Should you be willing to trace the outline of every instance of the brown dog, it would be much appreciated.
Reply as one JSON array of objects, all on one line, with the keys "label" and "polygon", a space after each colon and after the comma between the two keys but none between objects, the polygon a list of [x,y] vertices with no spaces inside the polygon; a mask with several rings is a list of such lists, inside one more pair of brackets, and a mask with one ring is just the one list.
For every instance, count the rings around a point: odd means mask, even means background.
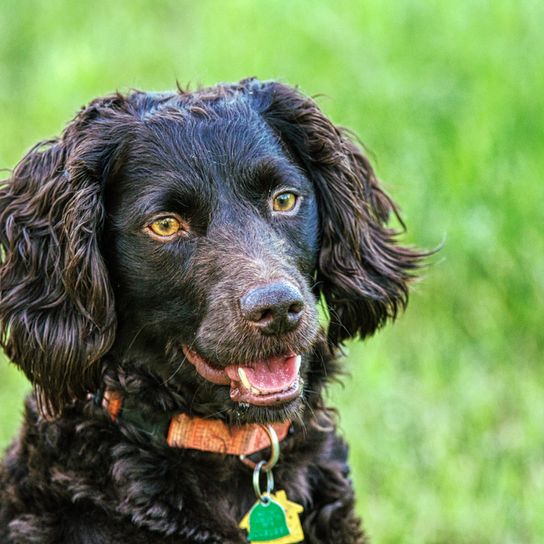
[{"label": "brown dog", "polygon": [[[278,542],[297,542],[299,515],[306,543],[353,543],[365,541],[356,515],[345,444],[335,433],[332,416],[322,400],[323,386],[338,372],[336,349],[347,338],[368,336],[406,305],[408,284],[423,255],[396,243],[396,233],[385,225],[396,207],[380,187],[367,159],[349,137],[327,119],[312,100],[282,83],[247,80],[192,92],[116,94],[95,100],[78,114],[58,139],[39,144],[22,159],[0,191],[0,241],[4,251],[0,274],[0,314],[3,344],[10,359],[22,369],[34,385],[21,434],[10,448],[0,472],[0,541],[10,543],[240,543],[248,537],[238,524],[256,501],[250,465],[270,456],[270,441],[279,433],[279,460],[273,469],[276,490],[285,490],[289,504],[264,493],[260,505],[280,504]],[[331,317],[326,327],[319,327],[316,304],[322,301]],[[258,537],[255,513],[249,538]],[[256,491],[265,492],[257,471]]]}]

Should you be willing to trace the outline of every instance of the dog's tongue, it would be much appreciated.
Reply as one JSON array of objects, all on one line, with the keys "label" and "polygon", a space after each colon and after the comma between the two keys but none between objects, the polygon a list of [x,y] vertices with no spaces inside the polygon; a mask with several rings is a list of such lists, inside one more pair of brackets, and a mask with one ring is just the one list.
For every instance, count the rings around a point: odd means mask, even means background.
[{"label": "dog's tongue", "polygon": [[229,365],[225,370],[232,382],[238,382],[246,389],[253,389],[257,391],[261,394],[273,393],[289,389],[294,384],[298,377],[301,359],[300,356],[294,355],[267,359],[267,360],[252,362],[251,366],[235,365]]}]

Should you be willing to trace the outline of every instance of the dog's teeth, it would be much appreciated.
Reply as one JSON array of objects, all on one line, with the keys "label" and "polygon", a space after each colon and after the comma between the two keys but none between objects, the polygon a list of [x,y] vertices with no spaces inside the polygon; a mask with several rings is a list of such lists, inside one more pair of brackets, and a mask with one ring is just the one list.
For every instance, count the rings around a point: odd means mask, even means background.
[{"label": "dog's teeth", "polygon": [[301,355],[299,355],[296,357],[295,364],[297,373],[299,372],[301,364]]},{"label": "dog's teeth", "polygon": [[250,390],[253,388],[252,387],[243,368],[239,367],[238,369],[238,373],[241,382],[246,389]]}]

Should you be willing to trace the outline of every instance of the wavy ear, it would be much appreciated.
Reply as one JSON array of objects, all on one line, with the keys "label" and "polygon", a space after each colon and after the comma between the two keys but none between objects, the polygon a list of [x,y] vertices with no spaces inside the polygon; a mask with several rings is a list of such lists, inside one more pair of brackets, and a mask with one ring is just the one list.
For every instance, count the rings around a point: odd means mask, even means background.
[{"label": "wavy ear", "polygon": [[60,138],[38,144],[23,158],[0,188],[0,340],[8,357],[22,369],[37,389],[42,411],[48,415],[58,414],[64,406],[95,388],[100,375],[100,360],[112,344],[115,331],[114,303],[107,272],[99,250],[99,239],[104,217],[102,198],[103,178],[112,149],[92,136],[92,123],[105,105],[95,102],[76,117]]},{"label": "wavy ear", "polygon": [[389,216],[394,213],[403,227],[395,204],[382,189],[367,158],[344,130],[334,126],[313,101],[292,88],[275,82],[261,84],[249,81],[251,95],[256,95],[261,115],[276,132],[286,148],[315,184],[320,212],[321,230],[321,246],[317,270],[317,290],[323,294],[329,310],[330,320],[328,335],[331,343],[337,345],[347,339],[358,335],[362,338],[372,334],[389,319],[394,319],[408,301],[408,285],[426,254],[397,244],[397,231],[387,227]]}]

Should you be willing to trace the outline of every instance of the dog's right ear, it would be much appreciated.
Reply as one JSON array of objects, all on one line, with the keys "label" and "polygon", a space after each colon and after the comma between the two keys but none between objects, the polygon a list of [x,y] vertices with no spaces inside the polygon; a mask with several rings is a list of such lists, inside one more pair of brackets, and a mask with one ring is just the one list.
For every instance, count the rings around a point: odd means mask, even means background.
[{"label": "dog's right ear", "polygon": [[102,197],[103,179],[114,154],[115,138],[98,137],[95,118],[113,116],[123,98],[116,95],[94,102],[80,113],[59,138],[38,144],[23,158],[0,188],[0,341],[8,357],[22,369],[38,391],[42,412],[54,416],[75,399],[82,398],[96,387],[100,376],[100,360],[112,345],[115,331],[114,303],[107,272],[98,247],[104,216]]}]

